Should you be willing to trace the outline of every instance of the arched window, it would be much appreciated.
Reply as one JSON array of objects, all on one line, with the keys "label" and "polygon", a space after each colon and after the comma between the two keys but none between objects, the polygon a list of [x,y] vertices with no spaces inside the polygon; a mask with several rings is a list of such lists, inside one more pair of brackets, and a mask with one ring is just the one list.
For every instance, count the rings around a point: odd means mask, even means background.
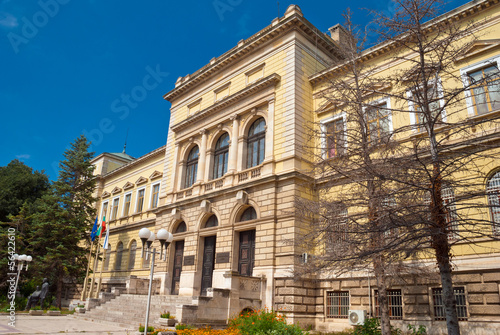
[{"label": "arched window", "polygon": [[184,185],[185,189],[190,187],[196,182],[198,165],[199,150],[198,146],[194,146],[196,147],[192,148],[188,156],[186,164],[186,172]]},{"label": "arched window", "polygon": [[115,270],[121,270],[122,257],[123,253],[123,244],[124,243],[120,242],[119,243],[116,250],[115,266]]},{"label": "arched window", "polygon": [[218,226],[218,220],[216,215],[212,215],[206,222],[204,228],[207,228],[214,227]]},{"label": "arched window", "polygon": [[182,233],[187,231],[187,227],[184,221],[183,221],[179,223],[176,228],[174,232],[175,233]]},{"label": "arched window", "polygon": [[488,203],[490,207],[493,233],[496,235],[500,235],[500,171],[498,171],[488,180],[487,185],[487,190]]},{"label": "arched window", "polygon": [[229,142],[229,135],[226,133],[219,137],[216,143],[214,156],[213,173],[213,179],[221,178],[227,171],[228,160]]},{"label": "arched window", "polygon": [[134,269],[135,265],[136,253],[137,247],[137,243],[134,239],[130,244],[129,253],[128,268],[130,269]]},{"label": "arched window", "polygon": [[105,252],[104,269],[106,272],[109,268],[109,265],[111,256],[111,252],[112,248],[111,244],[108,244],[108,248],[107,250],[103,250],[103,252]]},{"label": "arched window", "polygon": [[264,159],[265,153],[265,126],[266,126],[264,118],[259,118],[254,122],[250,128],[248,133],[247,144],[247,169],[261,164]]},{"label": "arched window", "polygon": [[253,207],[249,207],[243,212],[240,218],[240,222],[253,220],[257,219],[257,214],[254,208]]}]

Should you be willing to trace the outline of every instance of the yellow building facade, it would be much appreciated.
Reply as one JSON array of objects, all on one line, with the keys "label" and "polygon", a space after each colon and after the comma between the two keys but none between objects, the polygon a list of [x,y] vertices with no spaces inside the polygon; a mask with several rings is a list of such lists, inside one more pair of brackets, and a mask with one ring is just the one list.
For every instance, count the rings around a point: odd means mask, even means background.
[{"label": "yellow building facade", "polygon": [[[302,251],[292,242],[302,234],[305,224],[294,210],[295,201],[310,191],[303,188],[311,179],[310,171],[319,153],[310,150],[312,124],[328,129],[344,128],[342,114],[327,108],[323,93],[328,87],[329,78],[338,74],[336,66],[341,58],[339,26],[333,27],[329,37],[306,20],[299,6],[290,5],[283,17],[277,18],[268,26],[193,73],[177,80],[174,88],[163,97],[172,103],[167,145],[137,159],[122,155],[104,154],[94,160],[99,180],[97,208],[101,218],[105,216],[110,228],[110,247],[103,262],[92,265],[97,272],[102,272],[102,290],[139,294],[149,273],[149,263],[140,258],[141,243],[137,232],[145,226],[155,233],[162,227],[174,235],[166,259],[155,263],[155,292],[159,295],[193,298],[189,306],[177,305],[175,314],[182,322],[223,321],[245,309],[273,308],[288,313],[291,320],[323,330],[337,330],[349,327],[348,310],[364,310],[374,314],[374,279],[365,273],[336,276],[321,274],[305,279],[294,278],[294,268],[301,260]],[[485,239],[474,245],[465,242],[454,245],[455,279],[465,306],[464,328],[473,329],[500,327],[500,256],[498,243]],[[492,64],[500,63],[500,6],[496,0],[474,1],[444,15],[440,20],[480,20],[480,39],[467,56],[457,62],[456,72],[471,75]],[[431,279],[392,287],[395,324],[416,322],[436,329],[445,329],[444,321],[437,316],[433,290],[439,288],[439,281]],[[364,61],[379,68],[377,75],[381,77],[404,65],[393,61],[389,47],[379,45],[363,52]],[[487,111],[479,111],[473,96],[463,96],[464,112],[470,117],[500,112],[500,106],[492,92]],[[484,183],[495,195],[500,184],[499,163],[495,158],[482,163],[490,176]],[[415,122],[414,117],[395,113],[388,118],[390,129]],[[500,222],[498,195],[483,199],[491,204],[491,221]],[[317,139],[325,152],[336,152],[335,144]],[[382,98],[380,103],[398,104],[389,98]],[[486,130],[498,138],[498,128]],[[486,88],[494,89],[494,82]]]}]

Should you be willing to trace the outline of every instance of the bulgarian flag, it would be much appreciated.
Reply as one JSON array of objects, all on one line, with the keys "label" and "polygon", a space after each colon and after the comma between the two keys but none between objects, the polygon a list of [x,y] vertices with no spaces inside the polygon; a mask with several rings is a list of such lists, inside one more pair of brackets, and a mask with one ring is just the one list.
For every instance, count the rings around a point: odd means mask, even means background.
[{"label": "bulgarian flag", "polygon": [[101,225],[99,227],[96,234],[98,236],[101,238],[103,233],[106,229],[106,227],[105,216],[103,216]]}]

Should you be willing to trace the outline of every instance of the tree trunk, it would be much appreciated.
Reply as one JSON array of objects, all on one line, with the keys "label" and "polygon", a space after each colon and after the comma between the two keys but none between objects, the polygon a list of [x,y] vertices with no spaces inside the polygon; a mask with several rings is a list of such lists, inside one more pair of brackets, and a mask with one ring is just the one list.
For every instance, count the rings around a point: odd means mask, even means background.
[{"label": "tree trunk", "polygon": [[384,262],[381,256],[376,256],[373,261],[374,271],[377,282],[378,292],[379,312],[381,323],[381,329],[382,335],[391,335],[391,331],[389,311],[388,304],[387,289],[385,271],[384,266]]},{"label": "tree trunk", "polygon": [[62,297],[63,281],[63,277],[61,276],[59,276],[57,280],[57,289],[56,296],[57,306],[60,310],[61,309],[62,303]]},{"label": "tree trunk", "polygon": [[431,215],[431,219],[435,224],[434,230],[432,236],[432,246],[435,251],[436,257],[441,279],[443,302],[445,311],[448,335],[460,335],[460,330],[458,322],[458,317],[456,309],[456,302],[453,291],[452,272],[450,261],[451,249],[448,239],[448,225],[446,221],[446,213],[443,207],[442,194],[441,196],[442,186],[442,179],[440,171],[440,166],[437,151],[435,146],[435,137],[431,137],[431,153],[433,157],[433,175],[434,183],[432,184]]}]

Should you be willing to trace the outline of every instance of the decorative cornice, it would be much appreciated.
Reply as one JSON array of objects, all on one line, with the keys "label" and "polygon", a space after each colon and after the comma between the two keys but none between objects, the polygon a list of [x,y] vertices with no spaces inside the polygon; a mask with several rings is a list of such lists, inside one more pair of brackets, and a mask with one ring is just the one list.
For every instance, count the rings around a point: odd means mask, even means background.
[{"label": "decorative cornice", "polygon": [[123,187],[124,190],[126,190],[134,187],[134,184],[130,182],[127,182]]},{"label": "decorative cornice", "polygon": [[101,198],[105,198],[110,196],[110,193],[106,191],[102,193]]},{"label": "decorative cornice", "polygon": [[188,77],[183,80],[185,81],[163,96],[165,100],[171,101],[195,86],[200,83],[205,81],[208,77],[220,70],[238,61],[254,50],[266,43],[287,33],[292,30],[297,30],[301,32],[315,45],[324,52],[332,57],[341,57],[341,52],[339,47],[336,42],[327,35],[319,30],[307,20],[298,12],[287,17],[283,17],[278,19],[276,24],[272,24],[245,40],[240,41],[237,45],[219,57],[203,67]]},{"label": "decorative cornice", "polygon": [[500,39],[492,39],[488,40],[482,40],[474,42],[464,53],[462,56],[456,58],[454,62],[459,62],[471,57],[473,57],[483,52],[496,48],[500,46]]},{"label": "decorative cornice", "polygon": [[140,177],[139,178],[135,183],[137,185],[139,185],[147,182],[148,180],[148,179],[142,176]]},{"label": "decorative cornice", "polygon": [[[499,0],[474,0],[454,9],[427,22],[422,26],[425,32],[432,32],[433,27],[440,24],[462,20],[475,14],[482,10],[498,3]],[[358,58],[362,62],[369,60],[384,54],[393,50],[397,47],[397,43],[394,41],[386,41],[363,51]],[[313,84],[325,81],[334,76],[340,71],[344,65],[342,63],[326,69],[309,77],[309,81]],[[404,39],[407,34],[403,34],[398,37],[400,39]]]},{"label": "decorative cornice", "polygon": [[150,175],[149,179],[153,180],[154,179],[159,178],[163,176],[163,173],[156,170]]},{"label": "decorative cornice", "polygon": [[244,97],[249,95],[264,88],[275,84],[281,80],[281,77],[275,73],[261,79],[245,88],[232,95],[228,96],[211,106],[206,108],[182,121],[172,126],[171,127],[172,131],[177,132],[203,119],[212,114],[237,102]]},{"label": "decorative cornice", "polygon": [[107,178],[111,176],[115,175],[123,171],[133,167],[156,156],[165,154],[165,150],[166,146],[163,146],[150,152],[142,156],[127,164],[115,169],[112,171],[102,176],[103,178]]},{"label": "decorative cornice", "polygon": [[116,187],[110,192],[113,194],[114,194],[118,193],[122,191],[122,189],[118,187]]}]

